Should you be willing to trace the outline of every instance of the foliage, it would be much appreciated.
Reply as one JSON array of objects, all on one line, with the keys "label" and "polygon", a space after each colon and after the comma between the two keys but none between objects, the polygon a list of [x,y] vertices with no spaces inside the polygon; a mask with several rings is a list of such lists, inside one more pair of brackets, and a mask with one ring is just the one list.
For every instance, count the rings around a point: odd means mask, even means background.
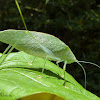
[{"label": "foliage", "polygon": [[[53,99],[46,99],[47,100],[99,100],[99,98],[93,94],[84,89],[72,76],[67,73],[65,74],[66,78],[66,86],[63,86],[64,80],[61,76],[63,75],[63,70],[56,65],[52,63],[49,61],[46,62],[45,69],[46,69],[44,73],[41,73],[41,68],[45,67],[44,66],[45,59],[40,58],[27,54],[24,52],[19,52],[17,53],[13,53],[9,54],[7,58],[5,60],[0,67],[0,88],[1,92],[0,97],[1,100],[13,100],[21,98],[28,95],[35,94],[36,94],[41,97],[39,93],[43,93],[45,94],[43,95],[47,95],[48,92]],[[54,94],[56,95],[58,99],[54,99],[56,97],[52,95]],[[1,53],[0,56],[2,55]],[[44,94],[40,94],[42,95]],[[39,99],[41,99],[40,97]],[[26,100],[28,100],[27,98]],[[30,98],[29,100],[31,100]],[[35,58],[37,59],[34,59]]]},{"label": "foliage", "polygon": [[[19,0],[20,5],[26,22],[29,30],[32,30],[46,32],[51,34],[54,33],[54,35],[58,37],[67,44],[68,44],[73,51],[76,56],[78,60],[85,60],[89,61],[94,62],[100,65],[99,56],[100,58],[100,27],[100,9],[99,4],[100,6],[100,1],[98,0],[50,0],[24,0]],[[9,29],[24,29],[24,27],[15,4],[14,0],[0,0],[0,30]],[[96,94],[100,97],[100,79],[99,74],[100,76],[100,71],[92,66],[86,65],[85,64],[86,68],[88,81],[87,79],[87,89]],[[73,75],[80,83],[84,85],[83,75],[81,69],[74,64],[70,65],[68,65],[67,71]],[[4,46],[1,42],[0,45],[0,52],[4,52]],[[46,5],[45,2],[48,1]],[[73,68],[71,67],[74,66]]]}]

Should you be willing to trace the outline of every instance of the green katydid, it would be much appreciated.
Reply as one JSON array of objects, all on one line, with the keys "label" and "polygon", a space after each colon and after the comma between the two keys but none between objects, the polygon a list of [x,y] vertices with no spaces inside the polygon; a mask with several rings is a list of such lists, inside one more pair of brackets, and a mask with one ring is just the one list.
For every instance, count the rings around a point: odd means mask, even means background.
[{"label": "green katydid", "polygon": [[[70,64],[74,62],[77,62],[82,68],[84,72],[85,78],[85,88],[86,86],[86,75],[85,70],[81,64],[79,62],[89,63],[94,65],[100,68],[99,66],[93,63],[89,62],[82,61],[78,61],[70,49],[67,45],[57,38],[51,35],[39,32],[32,31],[28,31],[27,28],[26,24],[24,20],[23,16],[18,3],[17,0],[15,0],[16,4],[20,14],[26,30],[9,30],[1,31],[0,34],[0,41],[1,41],[8,44],[12,45],[12,48],[9,50],[8,54],[10,53],[13,48],[15,48],[21,51],[23,51],[29,54],[33,55],[37,57],[40,57],[45,59],[45,58],[49,60],[60,62],[64,62],[64,68],[63,66],[64,72],[65,74],[66,64]],[[4,55],[7,50],[8,52],[8,50],[11,46],[10,46],[5,50]],[[7,38],[5,41],[6,36]]]}]

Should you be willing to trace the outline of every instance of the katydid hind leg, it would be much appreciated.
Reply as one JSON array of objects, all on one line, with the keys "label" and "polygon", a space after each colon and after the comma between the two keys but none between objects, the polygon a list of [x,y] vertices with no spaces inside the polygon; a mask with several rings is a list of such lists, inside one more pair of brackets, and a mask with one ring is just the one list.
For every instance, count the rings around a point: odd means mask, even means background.
[{"label": "katydid hind leg", "polygon": [[[0,62],[0,66],[4,61],[8,55],[9,55],[12,51],[14,49],[16,43],[12,47],[10,46],[7,47],[6,51],[9,50],[8,53],[6,55],[3,60]],[[8,48],[9,47],[9,49]],[[11,48],[10,48],[11,47]],[[9,49],[10,49],[10,50]],[[4,51],[5,52],[5,51]],[[4,54],[3,55],[4,55]]]},{"label": "katydid hind leg", "polygon": [[4,57],[3,56],[4,55],[8,52],[11,47],[11,45],[8,45],[8,46],[4,51],[2,54],[2,55],[0,58]]},{"label": "katydid hind leg", "polygon": [[[9,52],[9,50],[11,47],[11,45],[8,45],[8,46],[4,51],[0,57],[0,60],[2,60],[3,56],[8,52]],[[4,60],[6,57],[4,57],[3,61],[1,61],[0,62],[0,66],[2,64]]]}]

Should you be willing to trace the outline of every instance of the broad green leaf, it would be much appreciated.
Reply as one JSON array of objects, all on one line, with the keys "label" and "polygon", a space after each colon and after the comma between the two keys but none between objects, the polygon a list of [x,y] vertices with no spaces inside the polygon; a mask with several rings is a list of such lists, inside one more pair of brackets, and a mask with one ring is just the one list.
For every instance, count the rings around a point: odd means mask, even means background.
[{"label": "broad green leaf", "polygon": [[48,57],[46,58],[49,60],[58,61],[62,62],[60,61],[67,61],[67,64],[69,64],[77,61],[74,55],[70,49],[67,45],[57,38],[51,35],[39,32],[32,31],[20,30],[4,30],[6,31],[1,31],[0,34],[0,41],[4,42],[5,43],[13,45],[11,46],[15,45],[15,48],[19,50],[19,51],[23,51],[34,56],[44,58]]},{"label": "broad green leaf", "polygon": [[[20,67],[27,68],[25,67],[32,68],[40,69],[41,72],[43,67],[44,68],[45,59],[40,58],[33,56],[30,55],[24,52],[19,52],[17,53],[13,53],[9,54],[7,58],[6,58],[2,64],[1,66],[0,64],[0,69],[11,67]],[[52,72],[55,73],[55,74],[60,76],[61,78],[64,74],[64,70],[63,69],[59,69],[59,67],[47,60],[45,65],[45,69],[47,69],[47,70]],[[76,82],[78,81],[75,81],[73,77],[68,74],[65,76],[67,77],[67,81],[68,81],[77,85],[80,85]],[[4,54],[3,58],[5,56]],[[0,60],[2,60],[1,58]]]},{"label": "broad green leaf", "polygon": [[66,100],[100,100],[98,97],[86,90],[77,82],[76,81],[72,76],[67,73],[66,74],[66,86],[63,85],[64,81],[61,77],[63,73],[63,70],[54,64],[49,61],[46,62],[45,69],[44,73],[41,73],[41,68],[45,67],[44,66],[45,59],[40,58],[32,56],[23,52],[19,52],[17,53],[13,53],[9,54],[7,58],[5,60],[0,67],[0,99],[3,100],[11,100],[21,98],[25,96],[26,96],[39,93],[48,93],[53,94],[60,97],[65,99]]}]

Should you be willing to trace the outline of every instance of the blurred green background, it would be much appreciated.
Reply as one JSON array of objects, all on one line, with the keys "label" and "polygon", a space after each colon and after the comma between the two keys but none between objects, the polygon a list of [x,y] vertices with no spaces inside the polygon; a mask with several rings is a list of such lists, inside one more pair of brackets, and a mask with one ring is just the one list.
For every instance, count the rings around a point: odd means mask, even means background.
[{"label": "blurred green background", "polygon": [[[53,35],[57,37],[67,44],[71,49],[79,61],[80,60],[90,61],[100,65],[100,16],[100,0],[47,0],[50,1],[46,4],[45,5],[46,0],[18,0],[19,3],[25,20],[29,31],[30,30],[45,32]],[[21,19],[14,0],[0,0],[0,31],[7,29],[25,29]],[[87,76],[87,90],[88,90],[97,95],[100,96],[100,69],[99,69],[92,65],[88,64],[83,64],[86,70]],[[84,86],[84,75],[82,70],[78,64],[74,63],[67,66],[67,72],[71,74],[80,84]],[[7,45],[0,42],[0,52],[3,52]]]}]

